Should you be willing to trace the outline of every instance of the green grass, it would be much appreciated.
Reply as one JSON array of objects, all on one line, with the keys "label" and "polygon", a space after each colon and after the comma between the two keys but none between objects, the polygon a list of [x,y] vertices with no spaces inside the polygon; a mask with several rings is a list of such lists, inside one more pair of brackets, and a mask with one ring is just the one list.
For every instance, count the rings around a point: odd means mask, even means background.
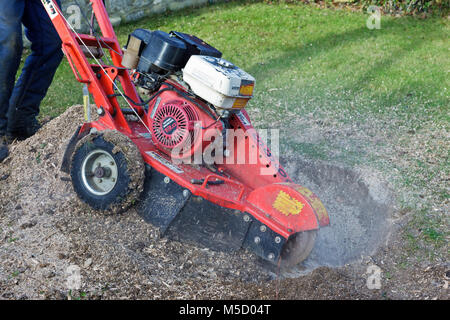
[{"label": "green grass", "polygon": [[[135,23],[119,26],[116,30],[120,43],[124,44],[129,33],[137,28],[160,29],[165,31],[176,30],[195,34],[221,50],[225,57],[254,75],[257,80],[257,94],[250,107],[258,106],[267,123],[286,108],[296,112],[317,112],[318,116],[339,110],[342,114],[342,119],[350,120],[354,117],[365,117],[369,114],[397,116],[408,119],[412,118],[448,120],[448,115],[445,108],[449,105],[448,93],[449,79],[445,66],[450,65],[448,50],[449,23],[444,19],[419,20],[412,18],[402,18],[382,17],[381,30],[370,30],[366,28],[367,15],[342,11],[323,10],[303,5],[269,4],[246,1],[215,5],[147,18]],[[75,81],[67,62],[63,62],[42,105],[42,115],[57,115],[70,105],[82,102],[81,85]],[[289,103],[285,104],[286,90],[290,93]],[[415,125],[420,128],[420,120]],[[282,102],[278,107],[275,101]]]},{"label": "green grass", "polygon": [[[282,128],[281,136],[284,147],[312,158],[336,161],[350,165],[369,165],[393,175],[393,183],[396,188],[410,191],[414,194],[404,203],[415,212],[404,236],[415,254],[422,243],[441,248],[448,233],[448,224],[431,212],[431,206],[441,207],[443,202],[448,200],[448,192],[441,177],[449,174],[449,148],[445,140],[448,134],[450,120],[449,77],[450,56],[449,51],[449,20],[444,18],[431,18],[424,20],[408,17],[396,18],[383,15],[380,30],[369,30],[366,26],[367,14],[339,10],[320,9],[305,5],[291,4],[268,4],[257,1],[234,1],[225,3],[151,17],[131,24],[122,25],[116,29],[120,43],[125,44],[128,34],[137,28],[158,29],[166,31],[175,30],[195,34],[223,52],[225,57],[256,77],[257,83],[255,96],[248,107],[253,120],[258,127]],[[56,116],[72,105],[82,103],[82,86],[76,82],[66,61],[58,69],[55,79],[41,107],[41,116]],[[313,130],[322,132],[335,131],[335,138],[320,137],[313,141],[298,141]],[[424,193],[430,196],[425,210],[415,206]],[[418,144],[413,144],[415,137],[422,137]],[[347,134],[345,130],[352,127],[357,128]]]}]

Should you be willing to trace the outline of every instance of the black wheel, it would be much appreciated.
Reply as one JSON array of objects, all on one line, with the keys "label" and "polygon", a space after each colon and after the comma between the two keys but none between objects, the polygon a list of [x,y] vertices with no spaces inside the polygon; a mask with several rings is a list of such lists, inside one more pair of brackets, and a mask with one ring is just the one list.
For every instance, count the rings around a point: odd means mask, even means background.
[{"label": "black wheel", "polygon": [[117,213],[127,209],[136,202],[142,192],[143,188],[145,173],[142,157],[136,145],[126,136],[117,131],[108,130],[95,134],[90,134],[79,141],[72,157],[71,170],[71,178],[74,189],[81,200],[97,210],[106,211]]},{"label": "black wheel", "polygon": [[314,246],[315,241],[317,234],[317,230],[307,230],[309,231],[300,232],[290,237],[284,246],[281,255],[280,264],[281,268],[285,269],[289,269],[294,267],[304,261],[308,257]]}]

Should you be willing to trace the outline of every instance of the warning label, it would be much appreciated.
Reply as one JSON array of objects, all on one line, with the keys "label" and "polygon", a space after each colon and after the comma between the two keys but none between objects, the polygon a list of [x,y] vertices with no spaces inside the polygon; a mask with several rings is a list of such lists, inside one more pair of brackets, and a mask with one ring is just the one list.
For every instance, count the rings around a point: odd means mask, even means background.
[{"label": "warning label", "polygon": [[55,4],[53,0],[41,0],[49,16],[52,20],[59,15]]}]

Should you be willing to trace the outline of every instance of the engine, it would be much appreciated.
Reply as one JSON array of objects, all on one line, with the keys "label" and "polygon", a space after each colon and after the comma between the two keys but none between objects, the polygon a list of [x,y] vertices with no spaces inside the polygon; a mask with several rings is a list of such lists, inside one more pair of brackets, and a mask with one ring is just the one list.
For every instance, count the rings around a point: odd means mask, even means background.
[{"label": "engine", "polygon": [[[214,139],[214,138],[224,130],[224,122],[215,120],[202,108],[183,98],[180,94],[172,90],[168,90],[161,93],[152,106],[152,110],[148,115],[151,125],[152,141],[161,149],[176,159],[183,159],[192,157],[198,151],[202,152]],[[163,87],[167,88],[165,84]]]},{"label": "engine", "polygon": [[[151,128],[152,140],[160,149],[178,158],[191,157],[197,151],[202,151],[212,142],[219,132],[225,141],[224,132],[228,126],[228,119],[247,105],[248,101],[252,98],[255,81],[253,77],[230,62],[222,58],[222,53],[197,37],[183,33],[173,31],[169,33],[142,29],[137,29],[129,36],[122,62],[123,66],[132,70],[132,77],[141,94],[147,97],[141,99],[148,102],[149,108],[147,114]],[[184,152],[177,152],[183,148]]]}]

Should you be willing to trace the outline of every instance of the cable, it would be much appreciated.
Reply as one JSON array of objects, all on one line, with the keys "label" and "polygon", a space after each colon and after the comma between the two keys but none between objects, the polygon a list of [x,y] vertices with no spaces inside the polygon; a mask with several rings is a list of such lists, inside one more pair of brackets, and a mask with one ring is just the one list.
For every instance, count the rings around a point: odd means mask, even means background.
[{"label": "cable", "polygon": [[[131,98],[125,94],[122,95],[127,99],[133,104],[139,106],[145,106],[147,105],[155,98],[160,94],[165,91],[169,91],[170,89],[168,88],[164,88],[166,89],[162,89],[157,92],[147,100],[139,103],[136,102]],[[114,97],[121,96],[120,92],[116,94],[111,94],[107,96],[109,98]]]},{"label": "cable", "polygon": [[[92,34],[96,39],[98,44],[99,44],[100,49],[103,49],[101,45],[100,46],[100,42],[106,47],[110,50],[114,52],[118,55],[122,57],[123,57],[123,53],[119,52],[118,52],[109,46],[102,38],[98,36],[92,22],[88,19],[85,13],[82,8],[79,4],[77,0],[74,0],[77,5],[80,9],[80,11],[82,14],[84,20],[85,20],[89,27]],[[140,60],[141,59],[149,63],[149,64],[153,64],[154,63],[143,56],[140,56]],[[109,63],[113,64],[110,60]]]},{"label": "cable", "polygon": [[[97,34],[94,26],[93,15],[91,20],[90,22],[86,15],[86,14],[83,9],[80,5],[78,1],[79,0],[74,0],[76,4],[79,8],[83,18],[88,25],[90,30],[91,35],[95,37],[100,49],[103,51],[103,49],[99,42],[101,42],[111,50],[115,52],[117,54],[121,56],[123,56],[124,55],[116,51],[103,41]],[[109,61],[107,62],[113,64],[111,63],[113,62]]]},{"label": "cable", "polygon": [[122,96],[122,95],[127,99],[133,104],[139,106],[145,106],[147,105],[154,99],[163,92],[172,90],[178,93],[201,109],[211,117],[215,122],[211,125],[202,129],[207,129],[220,120],[220,116],[216,119],[210,112],[193,99],[190,97],[184,92],[180,90],[174,86],[168,83],[163,83],[162,86],[166,85],[170,88],[164,88],[160,90],[153,95],[147,100],[139,103],[135,101],[131,98],[125,94],[118,93],[116,94],[111,94],[106,97],[110,98],[113,97]]},{"label": "cable", "polygon": [[107,72],[104,67],[100,64],[98,60],[89,48],[85,43],[80,36],[75,30],[73,26],[69,23],[63,14],[58,6],[54,6],[60,15],[64,20],[69,27],[79,40],[81,43],[86,49],[102,70],[104,73],[109,79],[113,85],[122,96],[128,104],[139,120],[147,130],[150,134],[152,132],[151,131],[142,119],[134,108],[125,97],[118,86],[117,85],[112,79]]},{"label": "cable", "polygon": [[[170,84],[166,83],[162,84],[165,85],[172,87],[170,88],[166,88],[162,89],[157,92],[147,100],[143,102],[139,103],[136,102],[131,98],[125,94],[123,94],[123,96],[135,105],[140,106],[145,106],[147,105],[159,95],[164,92],[172,90],[178,92],[176,93],[182,94],[183,92],[179,90]],[[218,118],[213,117],[211,118],[215,121],[206,127],[201,127],[202,131],[210,128],[218,122],[221,118],[219,115]],[[202,110],[206,112],[206,110],[200,105],[196,102],[194,102],[190,100],[191,102],[195,103],[196,106],[202,109]],[[111,94],[106,97],[110,98],[113,97],[121,96],[121,94]],[[182,96],[186,98],[185,94]],[[223,125],[225,129],[225,125],[223,124]]]},{"label": "cable", "polygon": [[[113,97],[122,96],[136,114],[147,129],[150,133],[150,131],[134,109],[129,102],[131,101],[134,105],[139,106],[145,106],[153,100],[157,96],[163,92],[168,90],[167,89],[163,89],[159,91],[155,94],[148,100],[144,102],[137,103],[132,99],[120,91],[120,90],[113,80],[111,79],[104,69],[98,62],[98,61],[85,43],[84,43],[79,35],[60,12],[60,13],[63,18],[85,47],[93,58],[97,62],[119,92],[118,94],[109,95],[108,97]],[[201,129],[207,129],[220,120],[220,115],[216,120],[216,118],[211,111],[205,108],[192,98],[186,93],[180,90],[171,84],[166,82],[162,84],[168,86],[186,99],[194,104],[210,116],[215,122],[206,128]],[[95,29],[87,17],[79,4],[77,0],[74,0],[80,9],[80,12],[90,28],[91,31],[98,42],[100,41],[107,47],[112,51],[121,56],[124,55],[114,50],[99,37],[97,35]],[[149,62],[145,57],[141,56],[140,58]]]}]

